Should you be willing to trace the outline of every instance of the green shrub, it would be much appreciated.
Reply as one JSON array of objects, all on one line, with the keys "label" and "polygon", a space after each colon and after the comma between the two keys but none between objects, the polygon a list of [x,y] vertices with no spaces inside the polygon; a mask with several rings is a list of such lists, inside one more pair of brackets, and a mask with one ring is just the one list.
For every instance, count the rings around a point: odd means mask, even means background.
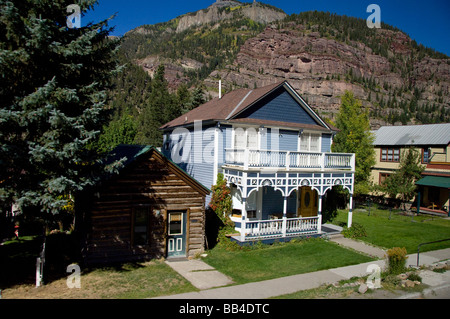
[{"label": "green shrub", "polygon": [[395,247],[393,248],[388,250],[387,253],[388,263],[388,267],[387,272],[390,274],[399,274],[406,271],[406,266],[407,256],[406,258],[407,253],[406,248]]},{"label": "green shrub", "polygon": [[353,227],[347,228],[349,227],[344,227],[342,234],[347,238],[353,238],[366,237],[367,235],[366,231],[363,225],[357,223],[353,223],[352,226]]}]

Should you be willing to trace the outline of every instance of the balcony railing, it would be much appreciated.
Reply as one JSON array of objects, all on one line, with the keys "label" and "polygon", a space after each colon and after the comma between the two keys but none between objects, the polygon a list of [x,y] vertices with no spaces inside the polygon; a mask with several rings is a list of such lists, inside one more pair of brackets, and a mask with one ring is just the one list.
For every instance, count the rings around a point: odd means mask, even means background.
[{"label": "balcony railing", "polygon": [[225,164],[240,166],[245,169],[254,168],[268,168],[292,170],[299,169],[314,169],[323,170],[334,169],[355,170],[355,154],[332,153],[310,152],[273,151],[267,150],[233,149],[226,149],[226,160]]}]

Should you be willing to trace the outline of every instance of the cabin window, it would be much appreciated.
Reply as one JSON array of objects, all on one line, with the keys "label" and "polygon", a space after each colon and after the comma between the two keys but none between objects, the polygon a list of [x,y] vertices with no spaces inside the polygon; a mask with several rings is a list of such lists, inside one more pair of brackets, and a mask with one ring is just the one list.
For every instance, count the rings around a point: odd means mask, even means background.
[{"label": "cabin window", "polygon": [[384,162],[399,162],[400,160],[400,149],[396,148],[382,148],[381,151],[381,161]]},{"label": "cabin window", "polygon": [[137,246],[138,245],[148,245],[149,236],[148,231],[149,233],[149,211],[150,211],[149,207],[138,207],[133,210],[133,238],[132,236],[133,245]]},{"label": "cabin window", "polygon": [[311,152],[320,152],[321,148],[320,144],[321,136],[320,134],[307,133],[303,133],[300,138],[300,151]]},{"label": "cabin window", "polygon": [[183,212],[171,212],[169,215],[169,235],[173,236],[176,235],[182,235],[183,233]]}]

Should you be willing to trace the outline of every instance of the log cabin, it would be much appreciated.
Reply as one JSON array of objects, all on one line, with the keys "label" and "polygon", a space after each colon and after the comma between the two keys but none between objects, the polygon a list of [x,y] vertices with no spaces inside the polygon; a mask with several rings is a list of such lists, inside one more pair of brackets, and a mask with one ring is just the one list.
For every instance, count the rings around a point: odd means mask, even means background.
[{"label": "log cabin", "polygon": [[82,219],[83,239],[82,252],[84,261],[89,264],[122,262],[146,260],[154,258],[190,258],[204,251],[205,217],[205,197],[211,191],[195,180],[152,146],[120,145],[112,153],[109,163],[122,159],[124,164],[117,174],[104,179],[99,185],[81,195],[76,208],[78,217]]}]

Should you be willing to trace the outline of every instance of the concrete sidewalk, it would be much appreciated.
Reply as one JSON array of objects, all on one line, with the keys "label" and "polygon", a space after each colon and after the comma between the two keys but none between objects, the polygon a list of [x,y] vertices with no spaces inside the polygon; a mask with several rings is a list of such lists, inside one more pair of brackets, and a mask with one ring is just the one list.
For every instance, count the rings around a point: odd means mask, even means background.
[{"label": "concrete sidewalk", "polygon": [[166,264],[176,271],[185,278],[193,285],[197,288],[202,290],[229,285],[234,283],[232,279],[221,273],[211,266],[207,264],[201,260],[197,259],[191,260],[180,260],[176,261],[166,260]]},{"label": "concrete sidewalk", "polygon": [[[380,266],[382,270],[385,266],[385,260],[375,260],[377,261],[355,265],[290,276],[269,280],[239,285],[235,285],[175,295],[158,297],[157,299],[263,299],[315,288],[325,284],[331,284],[354,277],[362,277],[369,274],[367,271],[369,266],[375,264]],[[205,289],[200,287],[228,285],[232,283],[231,279],[222,274],[200,260],[191,260],[183,262],[169,262],[167,263],[200,289]],[[420,265],[427,266],[440,261],[450,259],[450,248],[420,254]],[[338,238],[341,245],[351,246],[352,249],[358,250],[375,256],[381,254],[383,250],[377,250],[377,248],[355,241],[349,241]],[[433,287],[439,285],[450,285],[450,273],[445,275],[428,272],[423,282]],[[408,255],[407,266],[411,265],[415,266],[417,261],[417,254]]]}]

